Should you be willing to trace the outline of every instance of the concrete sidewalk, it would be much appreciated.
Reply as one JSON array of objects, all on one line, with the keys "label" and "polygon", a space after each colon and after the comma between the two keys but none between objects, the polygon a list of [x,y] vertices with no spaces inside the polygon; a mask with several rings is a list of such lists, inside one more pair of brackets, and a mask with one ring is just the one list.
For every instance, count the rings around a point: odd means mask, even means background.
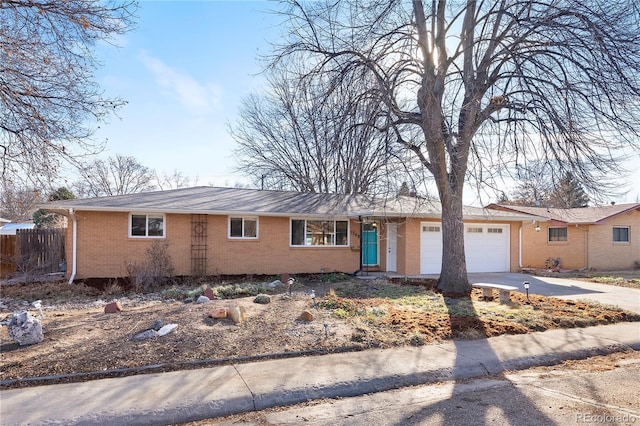
[{"label": "concrete sidewalk", "polygon": [[347,397],[446,380],[468,379],[501,372],[557,363],[566,359],[576,359],[628,349],[640,350],[640,323],[635,322],[577,329],[563,329],[520,335],[505,335],[493,338],[450,342],[419,347],[407,347],[266,361],[261,362],[165,373],[0,391],[0,421],[2,425],[33,425],[54,424],[77,425],[100,424],[120,425],[143,424],[172,424],[292,404],[320,398]]}]

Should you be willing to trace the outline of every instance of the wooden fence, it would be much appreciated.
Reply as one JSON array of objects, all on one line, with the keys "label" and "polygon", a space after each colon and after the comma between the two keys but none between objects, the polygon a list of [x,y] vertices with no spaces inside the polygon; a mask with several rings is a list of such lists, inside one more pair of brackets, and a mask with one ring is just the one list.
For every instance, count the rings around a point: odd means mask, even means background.
[{"label": "wooden fence", "polygon": [[16,265],[14,259],[15,259],[16,239],[16,235],[0,235],[0,278],[4,278],[8,277],[12,275],[16,272]]},{"label": "wooden fence", "polygon": [[50,273],[61,272],[66,268],[65,255],[65,228],[55,228],[53,229],[31,229],[17,230],[16,236],[2,236],[2,255],[1,259],[2,265],[1,276],[5,278],[15,274],[31,277]]}]

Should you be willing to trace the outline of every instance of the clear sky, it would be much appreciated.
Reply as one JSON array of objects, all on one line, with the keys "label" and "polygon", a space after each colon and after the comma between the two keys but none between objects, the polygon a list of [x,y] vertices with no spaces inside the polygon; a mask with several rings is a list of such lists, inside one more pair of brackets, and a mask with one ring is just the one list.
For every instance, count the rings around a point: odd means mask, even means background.
[{"label": "clear sky", "polygon": [[102,45],[99,52],[104,65],[98,72],[98,81],[107,94],[124,98],[128,103],[108,125],[103,125],[95,137],[108,140],[104,156],[119,154],[132,155],[141,163],[162,173],[177,170],[193,179],[198,178],[198,185],[233,185],[242,178],[232,175],[235,162],[231,157],[234,143],[227,130],[227,123],[236,121],[240,99],[253,91],[258,91],[263,82],[258,55],[270,53],[268,41],[277,38],[281,17],[268,12],[277,5],[266,1],[141,1],[138,13],[138,27],[118,42],[120,49]]},{"label": "clear sky", "polygon": [[[228,132],[227,124],[237,121],[240,100],[249,93],[259,91],[263,83],[258,55],[270,53],[269,41],[275,41],[282,30],[279,25],[283,17],[268,12],[277,7],[277,3],[265,1],[223,0],[183,1],[155,1],[141,0],[137,28],[118,41],[120,48],[101,45],[98,53],[104,65],[97,73],[98,81],[108,96],[123,97],[128,103],[110,123],[101,127],[95,137],[108,140],[103,157],[118,154],[132,155],[144,165],[161,173],[179,171],[200,185],[230,186],[248,181],[233,170],[237,165],[232,155],[235,143]],[[634,202],[640,199],[640,154],[636,154],[626,166],[635,170],[629,178],[632,190],[617,202]],[[485,204],[495,200],[474,200],[473,190],[467,189],[465,202],[469,204]]]}]

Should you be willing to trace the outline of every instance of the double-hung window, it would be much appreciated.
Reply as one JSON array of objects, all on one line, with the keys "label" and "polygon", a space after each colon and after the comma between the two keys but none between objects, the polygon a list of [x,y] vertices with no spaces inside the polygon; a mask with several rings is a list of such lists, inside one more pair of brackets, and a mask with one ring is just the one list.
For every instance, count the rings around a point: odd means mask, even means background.
[{"label": "double-hung window", "polygon": [[348,221],[344,220],[319,220],[291,219],[291,246],[348,246]]},{"label": "double-hung window", "polygon": [[258,217],[229,217],[229,238],[250,239],[256,239],[258,236]]},{"label": "double-hung window", "polygon": [[129,221],[129,236],[135,238],[161,238],[165,237],[165,215],[161,214],[139,214],[131,213]]},{"label": "double-hung window", "polygon": [[551,242],[566,242],[567,240],[567,227],[550,227],[548,230],[548,241]]},{"label": "double-hung window", "polygon": [[616,243],[629,243],[630,241],[630,230],[628,226],[614,226],[613,229],[613,242]]}]

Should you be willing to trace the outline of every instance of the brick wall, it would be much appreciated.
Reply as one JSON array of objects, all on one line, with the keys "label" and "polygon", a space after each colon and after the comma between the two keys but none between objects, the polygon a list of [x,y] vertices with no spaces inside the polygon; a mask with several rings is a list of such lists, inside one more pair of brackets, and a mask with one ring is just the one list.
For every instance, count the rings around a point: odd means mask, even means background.
[{"label": "brick wall", "polygon": [[[566,242],[548,242],[548,227],[562,226],[562,224],[546,223],[540,223],[541,231],[536,233],[533,225],[529,224],[524,225],[522,229],[522,263],[524,267],[544,268],[546,259],[550,257],[561,259],[561,269],[576,269],[590,268],[602,270],[629,269],[634,268],[634,261],[640,261],[640,212],[634,210],[611,218],[601,224],[593,225],[567,225],[567,232],[568,237]],[[630,226],[630,243],[613,243],[613,226]]]},{"label": "brick wall", "polygon": [[[207,215],[207,274],[259,274],[304,273],[335,272],[355,272],[359,266],[359,251],[350,248],[359,245],[359,224],[353,220],[350,224],[350,247],[290,247],[290,220],[286,217],[259,217],[259,236],[256,240],[228,238],[228,216]],[[126,275],[125,261],[144,261],[146,249],[156,240],[149,238],[128,238],[129,214],[116,212],[94,212],[78,211],[76,215],[78,226],[77,251],[78,255],[77,278],[99,277],[104,278],[121,277]],[[169,244],[169,251],[174,264],[176,275],[191,275],[191,214],[166,214],[166,240]],[[72,269],[71,240],[72,232],[68,232],[67,257],[69,261],[69,275]]]}]

